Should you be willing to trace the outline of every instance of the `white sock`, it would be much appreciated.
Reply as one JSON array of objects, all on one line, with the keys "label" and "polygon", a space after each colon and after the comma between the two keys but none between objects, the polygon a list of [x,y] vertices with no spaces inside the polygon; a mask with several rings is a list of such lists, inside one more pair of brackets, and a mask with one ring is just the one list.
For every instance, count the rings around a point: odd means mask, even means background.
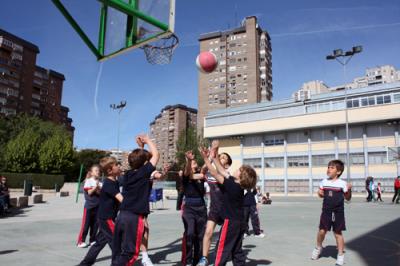
[{"label": "white sock", "polygon": [[146,251],[142,251],[141,255],[142,253],[142,260],[147,261],[145,260],[149,260],[148,253]]}]

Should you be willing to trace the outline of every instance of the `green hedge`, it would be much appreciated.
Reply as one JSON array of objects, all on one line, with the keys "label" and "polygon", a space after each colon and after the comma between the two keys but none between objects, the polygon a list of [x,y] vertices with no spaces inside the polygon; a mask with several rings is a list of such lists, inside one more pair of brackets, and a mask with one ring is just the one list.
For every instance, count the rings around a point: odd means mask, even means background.
[{"label": "green hedge", "polygon": [[0,175],[7,177],[7,183],[10,188],[23,188],[24,180],[31,180],[33,184],[33,186],[40,186],[41,189],[53,189],[55,188],[55,184],[57,184],[60,189],[64,184],[64,175],[51,175],[45,174],[23,173],[0,173]]}]

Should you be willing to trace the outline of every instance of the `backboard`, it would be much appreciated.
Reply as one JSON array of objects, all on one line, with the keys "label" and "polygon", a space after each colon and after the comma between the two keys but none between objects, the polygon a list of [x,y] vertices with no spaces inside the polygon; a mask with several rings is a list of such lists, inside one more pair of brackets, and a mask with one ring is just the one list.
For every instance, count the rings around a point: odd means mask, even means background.
[{"label": "backboard", "polygon": [[397,146],[393,147],[387,147],[387,158],[389,162],[391,162],[395,161],[400,160],[400,146]]},{"label": "backboard", "polygon": [[51,0],[54,4],[70,24],[93,53],[99,61],[105,60],[133,49],[141,47],[151,42],[170,36],[174,33],[175,11],[175,0],[89,0],[97,3],[99,21],[97,42],[94,42],[82,28],[79,21],[75,19],[74,15],[69,9],[68,5],[71,5],[71,1],[63,0]]}]

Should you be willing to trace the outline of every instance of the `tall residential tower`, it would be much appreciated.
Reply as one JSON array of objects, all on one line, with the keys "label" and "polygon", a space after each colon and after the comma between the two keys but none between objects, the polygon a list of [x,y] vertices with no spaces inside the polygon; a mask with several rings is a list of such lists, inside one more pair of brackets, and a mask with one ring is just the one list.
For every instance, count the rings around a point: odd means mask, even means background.
[{"label": "tall residential tower", "polygon": [[219,65],[215,71],[209,74],[199,73],[198,96],[198,132],[202,132],[204,125],[204,118],[210,110],[223,109],[242,105],[268,101],[272,100],[272,75],[271,44],[268,32],[262,30],[257,22],[257,18],[253,16],[245,19],[240,27],[224,31],[220,31],[202,34],[199,39],[200,45],[200,52],[205,51],[213,52],[217,57],[219,61]]},{"label": "tall residential tower", "polygon": [[151,137],[154,141],[160,153],[159,165],[163,165],[165,163],[174,162],[176,159],[176,155],[177,149],[176,145],[179,135],[183,130],[187,130],[189,126],[196,128],[197,114],[197,110],[184,105],[178,104],[176,105],[169,105],[163,108],[161,111],[150,124],[150,131]]}]

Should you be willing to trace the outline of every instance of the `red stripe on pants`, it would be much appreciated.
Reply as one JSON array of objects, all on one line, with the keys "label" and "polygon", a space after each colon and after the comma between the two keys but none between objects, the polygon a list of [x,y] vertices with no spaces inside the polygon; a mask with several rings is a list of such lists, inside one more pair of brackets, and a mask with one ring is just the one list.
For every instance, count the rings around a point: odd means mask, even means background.
[{"label": "red stripe on pants", "polygon": [[216,260],[215,262],[215,266],[218,266],[221,260],[222,254],[224,250],[224,247],[227,233],[228,229],[229,221],[228,219],[225,219],[224,222],[222,229],[221,234],[219,241],[217,252]]},{"label": "red stripe on pants", "polygon": [[85,207],[84,209],[82,221],[80,232],[78,236],[77,244],[83,243],[82,242],[82,236],[84,228],[86,221],[86,213],[87,211]]},{"label": "red stripe on pants", "polygon": [[184,232],[182,240],[182,254],[181,263],[184,265],[186,265],[186,254],[187,256],[186,252],[187,254],[186,247],[186,235]]},{"label": "red stripe on pants", "polygon": [[138,257],[141,243],[142,241],[144,230],[144,220],[143,216],[139,215],[138,220],[138,222],[136,232],[136,249],[134,254],[132,258],[128,261],[127,266],[132,266]]},{"label": "red stripe on pants", "polygon": [[113,235],[114,233],[114,231],[115,225],[112,219],[109,219],[106,221],[109,228],[112,233]]}]

